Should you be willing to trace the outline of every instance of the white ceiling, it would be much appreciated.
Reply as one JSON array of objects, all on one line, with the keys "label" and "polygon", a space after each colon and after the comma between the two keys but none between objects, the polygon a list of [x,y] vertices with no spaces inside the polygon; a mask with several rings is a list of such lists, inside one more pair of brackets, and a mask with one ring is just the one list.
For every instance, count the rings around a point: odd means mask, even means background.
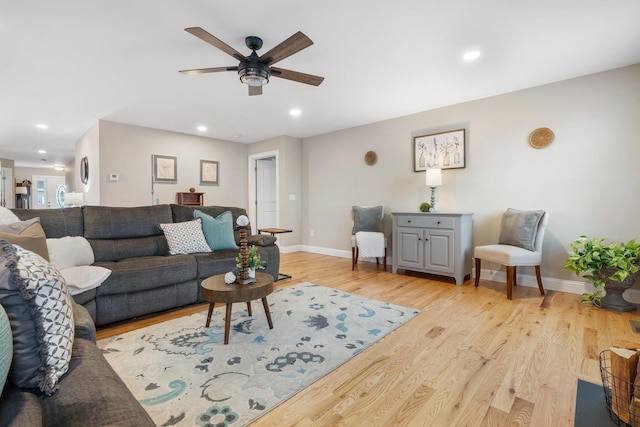
[{"label": "white ceiling", "polygon": [[[17,166],[47,166],[72,160],[76,141],[100,119],[197,135],[196,125],[206,125],[208,137],[250,143],[282,135],[301,138],[620,67],[640,62],[640,0],[416,0],[376,1],[368,0],[328,1],[288,0],[252,1],[212,0],[46,0],[2,1],[0,5],[0,157],[14,159]],[[322,76],[326,79],[318,88],[273,77],[261,96],[250,97],[234,72],[197,75],[179,75],[181,69],[238,65],[233,58],[183,30],[197,25],[243,53],[249,54],[243,38],[254,34],[264,39],[262,54],[300,29],[316,44],[278,63],[278,67]],[[471,49],[481,50],[482,56],[472,64],[462,60],[462,54]],[[301,108],[302,116],[293,119],[288,113],[291,108]],[[48,130],[36,129],[38,122],[50,125]],[[36,153],[39,148],[49,150],[46,155]]]}]

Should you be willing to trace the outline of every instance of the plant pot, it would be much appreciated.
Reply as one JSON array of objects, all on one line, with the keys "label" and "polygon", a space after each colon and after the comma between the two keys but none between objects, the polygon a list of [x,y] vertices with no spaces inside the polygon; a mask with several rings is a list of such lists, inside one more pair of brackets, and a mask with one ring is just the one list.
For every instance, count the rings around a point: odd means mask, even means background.
[{"label": "plant pot", "polygon": [[248,277],[251,279],[255,279],[255,269],[249,268],[248,269]]},{"label": "plant pot", "polygon": [[640,275],[640,269],[638,272],[629,274],[627,278],[623,281],[615,281],[607,279],[606,278],[616,271],[615,270],[607,268],[594,273],[595,278],[605,281],[605,287],[606,295],[601,299],[600,303],[601,307],[620,312],[637,310],[637,306],[623,299],[622,295],[624,291],[632,287]]}]

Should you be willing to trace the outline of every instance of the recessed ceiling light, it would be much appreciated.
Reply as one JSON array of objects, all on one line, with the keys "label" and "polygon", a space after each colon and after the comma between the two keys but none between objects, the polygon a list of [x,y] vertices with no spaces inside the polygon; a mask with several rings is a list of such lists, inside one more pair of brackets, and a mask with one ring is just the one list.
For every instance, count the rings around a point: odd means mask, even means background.
[{"label": "recessed ceiling light", "polygon": [[36,127],[40,129],[48,129],[48,125],[41,123],[39,124],[37,124]]},{"label": "recessed ceiling light", "polygon": [[297,109],[293,108],[295,109],[291,109],[289,113],[290,113],[291,116],[297,117],[301,115],[302,114],[301,110]]},{"label": "recessed ceiling light", "polygon": [[202,125],[198,126],[197,125],[197,129],[199,132],[203,132],[207,131],[207,127]]},{"label": "recessed ceiling light", "polygon": [[65,170],[65,167],[60,165],[56,165],[52,168],[57,171],[61,171]]},{"label": "recessed ceiling light", "polygon": [[47,152],[46,150],[40,149],[42,150],[38,150],[38,153],[42,154],[46,154]]},{"label": "recessed ceiling light", "polygon": [[240,138],[244,135],[238,134],[233,135],[234,138]]},{"label": "recessed ceiling light", "polygon": [[479,58],[481,54],[479,51],[469,51],[463,55],[463,59],[467,61],[471,61],[475,60]]}]

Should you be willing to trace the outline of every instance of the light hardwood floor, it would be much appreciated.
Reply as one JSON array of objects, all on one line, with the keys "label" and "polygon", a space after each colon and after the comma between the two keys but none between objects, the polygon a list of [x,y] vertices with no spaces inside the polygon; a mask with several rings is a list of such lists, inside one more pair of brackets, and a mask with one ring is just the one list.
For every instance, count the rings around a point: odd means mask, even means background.
[{"label": "light hardwood floor", "polygon": [[[640,320],[640,315],[635,313],[616,313],[582,304],[579,295],[550,291],[542,298],[537,288],[516,287],[512,301],[507,301],[504,283],[482,281],[477,289],[469,279],[463,286],[455,286],[451,279],[412,273],[394,275],[373,263],[359,262],[357,271],[352,272],[350,259],[299,252],[282,255],[281,270],[294,278],[278,282],[277,287],[288,287],[305,281],[421,310],[419,315],[354,358],[257,420],[251,426],[573,426],[577,378],[600,384],[598,352],[613,345],[640,343],[640,336],[631,331],[629,319]],[[99,339],[204,309],[200,305],[98,331]]]}]

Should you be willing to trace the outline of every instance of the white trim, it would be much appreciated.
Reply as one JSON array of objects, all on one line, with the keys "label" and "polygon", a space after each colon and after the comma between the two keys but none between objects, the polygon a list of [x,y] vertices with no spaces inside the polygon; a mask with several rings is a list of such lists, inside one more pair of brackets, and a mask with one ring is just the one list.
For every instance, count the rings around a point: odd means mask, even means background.
[{"label": "white trim", "polygon": [[[275,186],[276,202],[276,219],[277,223],[275,227],[280,227],[280,210],[279,181],[280,177],[279,168],[279,150],[274,150],[271,151],[248,155],[248,177],[249,205],[247,210],[251,224],[255,227],[257,223],[256,200],[256,161],[260,159],[275,158],[276,166],[275,165],[276,182]],[[257,234],[257,229],[253,231]]]},{"label": "white trim", "polygon": [[[545,289],[575,294],[581,294],[585,292],[585,282],[542,277],[543,284]],[[350,251],[341,250],[303,245],[299,246],[301,251],[345,258],[351,258]],[[498,271],[487,269],[481,269],[481,279],[497,282],[506,282],[506,273],[503,271]],[[517,280],[518,286],[524,286],[538,288],[537,281],[535,275],[518,274]],[[388,259],[388,265],[391,266],[391,256]],[[473,269],[471,276],[472,280],[475,277]],[[634,295],[630,297],[637,297],[640,301],[640,295]],[[365,259],[363,260],[369,262]]]}]

